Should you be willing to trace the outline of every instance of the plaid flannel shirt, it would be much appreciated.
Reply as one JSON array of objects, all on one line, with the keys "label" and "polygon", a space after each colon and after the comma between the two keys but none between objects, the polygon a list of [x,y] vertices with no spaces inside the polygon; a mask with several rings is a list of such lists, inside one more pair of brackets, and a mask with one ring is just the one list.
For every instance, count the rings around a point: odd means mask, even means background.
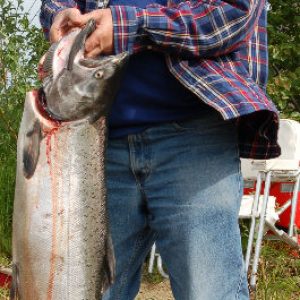
[{"label": "plaid flannel shirt", "polygon": [[[114,30],[114,49],[115,53],[127,51],[131,54],[147,49],[151,49],[164,52],[169,70],[183,85],[194,93],[200,99],[220,112],[225,120],[233,119],[237,122],[238,130],[240,156],[246,158],[266,159],[280,156],[280,148],[277,143],[278,121],[278,114],[274,105],[265,94],[268,71],[268,57],[266,23],[266,4],[264,0],[168,0],[168,5],[151,4],[144,9],[128,6],[111,6]],[[98,1],[89,0],[85,1],[79,0],[44,0],[42,3],[40,19],[47,37],[54,17],[61,10],[71,7],[77,7],[83,14],[99,7]]]}]

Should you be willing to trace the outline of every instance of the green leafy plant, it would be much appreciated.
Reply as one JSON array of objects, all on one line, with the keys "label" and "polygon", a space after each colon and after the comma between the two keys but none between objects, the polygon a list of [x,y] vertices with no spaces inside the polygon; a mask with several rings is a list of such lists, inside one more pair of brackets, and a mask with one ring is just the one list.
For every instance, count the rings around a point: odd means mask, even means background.
[{"label": "green leafy plant", "polygon": [[269,12],[268,27],[269,40],[270,74],[269,82],[267,90],[272,99],[276,104],[278,108],[282,113],[282,117],[292,118],[300,121],[300,33],[300,2],[292,0],[270,0],[271,8]]},{"label": "green leafy plant", "polygon": [[17,133],[22,111],[26,91],[39,84],[37,78],[37,65],[38,61],[47,48],[47,44],[40,29],[30,23],[28,15],[23,10],[22,1],[15,2],[10,0],[0,0],[0,252],[9,256],[11,248],[11,233],[12,203],[14,191],[15,177],[16,151]]}]

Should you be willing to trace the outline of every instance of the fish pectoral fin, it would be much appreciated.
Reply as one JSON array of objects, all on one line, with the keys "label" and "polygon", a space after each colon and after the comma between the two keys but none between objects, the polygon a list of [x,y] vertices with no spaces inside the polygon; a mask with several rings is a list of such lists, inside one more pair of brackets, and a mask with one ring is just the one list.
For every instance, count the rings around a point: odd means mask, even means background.
[{"label": "fish pectoral fin", "polygon": [[20,300],[18,291],[19,273],[18,267],[17,264],[13,264],[12,267],[12,281],[10,289],[10,294],[9,299],[12,300]]},{"label": "fish pectoral fin", "polygon": [[26,133],[24,137],[23,160],[23,170],[24,176],[28,179],[30,179],[33,175],[35,171],[38,162],[40,151],[40,143],[42,139],[42,133],[41,126],[39,120],[35,119],[33,122]]},{"label": "fish pectoral fin", "polygon": [[106,291],[113,283],[115,279],[115,270],[116,264],[113,247],[111,237],[109,234],[106,243],[106,254],[104,258],[103,269],[103,274],[102,289],[102,293]]}]

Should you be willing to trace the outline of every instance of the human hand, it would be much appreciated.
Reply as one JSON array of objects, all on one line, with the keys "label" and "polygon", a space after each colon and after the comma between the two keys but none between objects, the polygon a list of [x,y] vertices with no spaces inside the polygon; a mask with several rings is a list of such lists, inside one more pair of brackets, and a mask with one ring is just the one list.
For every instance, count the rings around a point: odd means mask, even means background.
[{"label": "human hand", "polygon": [[112,54],[113,50],[113,24],[111,10],[109,9],[99,9],[83,15],[80,18],[82,25],[86,24],[90,19],[94,19],[96,22],[96,28],[94,32],[87,38],[85,45],[86,57],[95,57],[100,54]]},{"label": "human hand", "polygon": [[82,21],[80,17],[82,16],[80,11],[78,9],[74,8],[69,8],[59,12],[55,17],[50,30],[50,43],[54,43],[58,41],[65,35],[73,29],[76,28],[80,27],[83,25]]}]

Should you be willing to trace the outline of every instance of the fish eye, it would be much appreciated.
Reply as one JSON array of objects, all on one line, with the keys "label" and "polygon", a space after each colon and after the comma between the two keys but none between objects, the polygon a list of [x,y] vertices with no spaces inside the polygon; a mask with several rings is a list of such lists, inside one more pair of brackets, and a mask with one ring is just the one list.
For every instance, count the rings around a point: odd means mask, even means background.
[{"label": "fish eye", "polygon": [[97,71],[94,76],[96,77],[94,78],[101,79],[103,76],[104,72],[102,71]]}]

